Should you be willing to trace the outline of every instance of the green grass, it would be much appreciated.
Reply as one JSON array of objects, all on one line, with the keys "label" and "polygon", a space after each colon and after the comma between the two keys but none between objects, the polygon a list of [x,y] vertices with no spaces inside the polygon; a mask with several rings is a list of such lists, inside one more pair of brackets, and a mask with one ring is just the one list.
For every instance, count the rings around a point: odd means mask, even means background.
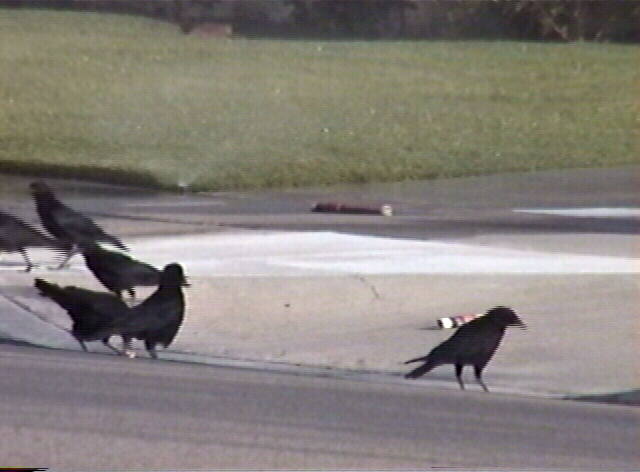
[{"label": "green grass", "polygon": [[205,39],[183,35],[172,25],[142,18],[101,14],[0,9],[0,171],[35,172],[172,187],[181,182],[198,189],[218,190],[444,177],[556,168],[613,166],[638,163],[637,47],[632,45],[522,43],[518,42],[300,41]]}]

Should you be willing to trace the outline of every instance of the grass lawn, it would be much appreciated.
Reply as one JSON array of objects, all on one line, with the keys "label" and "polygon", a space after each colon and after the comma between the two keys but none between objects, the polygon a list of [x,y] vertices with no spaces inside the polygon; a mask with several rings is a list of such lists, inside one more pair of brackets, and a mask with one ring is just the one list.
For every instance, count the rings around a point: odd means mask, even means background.
[{"label": "grass lawn", "polygon": [[430,178],[556,168],[624,165],[638,162],[638,46],[593,43],[553,44],[515,42],[333,41],[210,39],[182,35],[176,26],[144,18],[89,13],[0,9],[0,171],[56,174],[170,187],[185,183],[195,189],[219,190]]}]

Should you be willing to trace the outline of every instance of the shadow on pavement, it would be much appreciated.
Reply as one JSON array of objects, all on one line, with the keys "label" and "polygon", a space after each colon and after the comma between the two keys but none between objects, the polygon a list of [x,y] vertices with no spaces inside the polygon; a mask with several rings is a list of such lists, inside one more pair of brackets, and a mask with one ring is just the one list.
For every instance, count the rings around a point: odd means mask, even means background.
[{"label": "shadow on pavement", "polygon": [[562,399],[577,401],[592,402],[612,404],[628,405],[635,406],[640,406],[640,389],[636,389],[634,390],[627,391],[605,394],[581,395],[579,396],[568,396]]}]

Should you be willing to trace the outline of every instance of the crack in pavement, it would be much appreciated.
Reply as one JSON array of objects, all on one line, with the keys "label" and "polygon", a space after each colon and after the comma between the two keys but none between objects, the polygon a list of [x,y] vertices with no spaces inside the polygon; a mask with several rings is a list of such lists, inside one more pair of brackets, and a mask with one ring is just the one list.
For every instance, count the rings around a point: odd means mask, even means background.
[{"label": "crack in pavement", "polygon": [[354,275],[355,278],[360,281],[371,290],[373,294],[375,299],[380,299],[382,298],[376,288],[374,284],[368,281],[364,276],[360,275]]}]

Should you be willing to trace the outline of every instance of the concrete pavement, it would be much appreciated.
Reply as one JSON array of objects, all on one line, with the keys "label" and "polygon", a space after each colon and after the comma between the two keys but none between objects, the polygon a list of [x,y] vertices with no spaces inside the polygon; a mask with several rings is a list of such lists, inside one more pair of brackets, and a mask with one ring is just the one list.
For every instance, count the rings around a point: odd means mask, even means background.
[{"label": "concrete pavement", "polygon": [[[487,384],[495,390],[558,396],[629,392],[628,400],[638,388],[636,334],[639,259],[637,251],[638,193],[632,170],[573,171],[407,184],[403,194],[395,184],[349,188],[258,194],[219,194],[187,197],[116,191],[107,186],[62,184],[61,197],[95,217],[105,228],[125,238],[135,256],[159,266],[176,260],[185,264],[193,286],[188,292],[188,318],[173,347],[161,357],[179,357],[191,353],[221,360],[245,359],[399,374],[406,370],[401,361],[425,353],[452,332],[420,330],[441,316],[482,311],[497,304],[512,305],[531,327],[527,332],[511,331],[486,373]],[[12,313],[0,330],[10,336],[43,345],[74,348],[74,343],[62,329],[69,325],[66,316],[50,303],[36,296],[31,286],[34,274],[61,283],[100,289],[77,257],[69,270],[51,271],[41,267],[29,275],[15,271],[19,257],[7,256],[0,263],[4,313]],[[399,211],[396,217],[309,214],[312,201],[337,197],[377,203],[390,200]],[[422,378],[421,385],[457,388],[451,367],[442,367]],[[25,191],[4,200],[11,211],[33,221],[33,208]],[[28,179],[11,178],[16,189],[25,188]],[[33,259],[48,262],[49,253],[35,251]],[[504,196],[486,190],[508,189]],[[579,216],[565,214],[577,209]]]}]

